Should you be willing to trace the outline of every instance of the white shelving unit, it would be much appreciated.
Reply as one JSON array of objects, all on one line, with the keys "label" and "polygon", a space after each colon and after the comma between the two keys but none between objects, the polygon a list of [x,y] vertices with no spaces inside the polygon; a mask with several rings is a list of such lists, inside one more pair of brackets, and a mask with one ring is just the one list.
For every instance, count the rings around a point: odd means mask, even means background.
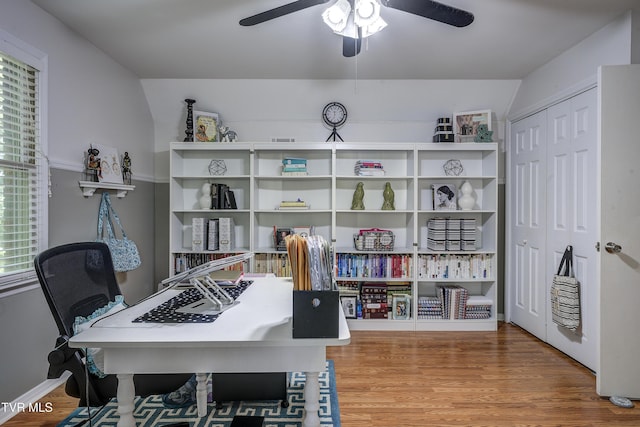
[{"label": "white shelving unit", "polygon": [[[272,236],[274,226],[301,227],[313,225],[316,232],[332,243],[336,258],[345,254],[395,256],[410,260],[412,267],[406,276],[380,278],[335,276],[338,283],[345,281],[367,283],[409,283],[412,290],[411,318],[404,320],[382,319],[353,319],[348,322],[352,329],[391,330],[496,330],[497,286],[495,275],[497,264],[497,143],[237,143],[171,143],[170,158],[171,175],[170,184],[170,261],[172,270],[177,256],[191,253],[192,219],[196,217],[215,218],[227,216],[234,218],[236,243],[233,253],[248,251],[285,258],[286,253],[275,251]],[[436,296],[438,285],[454,284],[464,287],[470,295],[485,297],[493,303],[491,318],[482,320],[420,319],[416,316],[419,296]],[[476,219],[476,251],[434,251],[427,249],[427,221],[433,217]],[[491,276],[474,279],[428,279],[417,271],[420,259],[440,255],[483,257],[488,263]],[[474,189],[475,205],[472,210],[441,211],[433,209],[431,188],[433,184],[444,183],[459,187],[467,180]],[[224,183],[234,191],[238,209],[230,210],[201,209],[198,202],[202,185],[207,182]],[[360,230],[370,228],[388,229],[394,233],[394,251],[379,252],[355,250],[352,237]],[[281,176],[281,165],[285,156],[307,159],[308,176]],[[355,176],[354,167],[357,160],[379,160],[384,166],[385,176]],[[358,182],[363,182],[365,210],[350,210],[353,194]],[[310,204],[310,208],[303,210],[276,210],[281,200],[294,200],[299,198]],[[388,181],[395,193],[395,210],[382,210],[383,190]],[[442,166],[450,159],[459,159],[464,169],[459,176],[447,176]],[[213,159],[224,160],[227,170],[224,175],[210,175],[208,167]],[[226,253],[203,251],[203,255],[220,256]],[[256,268],[255,260],[249,268]]]}]

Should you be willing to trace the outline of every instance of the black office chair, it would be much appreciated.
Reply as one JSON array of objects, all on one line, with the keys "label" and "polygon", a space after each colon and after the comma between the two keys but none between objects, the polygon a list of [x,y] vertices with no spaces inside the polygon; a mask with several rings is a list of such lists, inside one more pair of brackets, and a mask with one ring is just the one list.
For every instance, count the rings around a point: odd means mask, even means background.
[{"label": "black office chair", "polygon": [[[35,268],[40,284],[58,328],[60,335],[57,339],[55,349],[48,354],[49,365],[48,379],[58,378],[66,371],[70,371],[72,375],[66,382],[65,390],[68,395],[79,399],[79,406],[102,406],[116,396],[117,380],[114,374],[102,378],[87,372],[83,360],[84,352],[79,349],[68,348],[68,340],[73,334],[73,324],[77,316],[87,317],[97,309],[105,306],[121,293],[116,278],[110,253],[106,244],[97,242],[83,242],[68,244],[48,249],[36,256],[34,260]],[[192,374],[157,374],[134,375],[134,380],[136,395],[145,397],[150,395],[167,393],[177,389],[187,381]]]}]

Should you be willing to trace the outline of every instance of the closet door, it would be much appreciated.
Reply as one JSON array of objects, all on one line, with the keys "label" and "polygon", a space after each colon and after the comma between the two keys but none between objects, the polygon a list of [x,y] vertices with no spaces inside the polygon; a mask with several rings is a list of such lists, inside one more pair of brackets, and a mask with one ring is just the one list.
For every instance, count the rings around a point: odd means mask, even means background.
[{"label": "closet door", "polygon": [[545,274],[546,206],[545,191],[546,167],[546,110],[534,115],[514,123],[511,129],[511,144],[509,152],[510,175],[508,181],[510,236],[507,250],[509,270],[508,281],[509,291],[510,320],[546,342],[546,315],[545,304],[547,300],[546,288],[548,280]]},{"label": "closet door", "polygon": [[[547,287],[545,295],[547,310],[546,318],[548,343],[595,371],[597,366],[598,333],[597,310],[598,282],[597,277],[598,254],[596,250],[597,234],[597,153],[597,89],[592,89],[547,109],[547,217],[546,272],[544,276]],[[556,272],[564,251],[567,245],[572,245],[574,272],[580,283],[581,301],[581,326],[576,332],[553,324],[549,299],[549,287],[552,277]]]}]

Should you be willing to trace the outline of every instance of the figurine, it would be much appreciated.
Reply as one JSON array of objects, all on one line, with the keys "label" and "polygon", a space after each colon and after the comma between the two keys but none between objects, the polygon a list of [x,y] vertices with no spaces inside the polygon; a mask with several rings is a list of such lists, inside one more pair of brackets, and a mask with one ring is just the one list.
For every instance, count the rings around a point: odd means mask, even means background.
[{"label": "figurine", "polygon": [[128,152],[125,152],[124,155],[122,162],[122,167],[123,181],[125,185],[131,185],[131,173],[132,175],[131,166],[131,159],[129,156]]},{"label": "figurine", "polygon": [[386,182],[385,187],[383,193],[383,198],[384,200],[381,209],[384,210],[395,210],[395,200],[394,202],[395,195],[393,190],[391,187],[390,182]]},{"label": "figurine", "polygon": [[229,128],[230,127],[221,125],[220,127],[219,125],[219,132],[221,140],[221,142],[235,142],[237,139],[237,135],[235,131],[231,130],[229,130]]},{"label": "figurine", "polygon": [[98,182],[101,175],[100,158],[98,157],[99,153],[99,150],[95,148],[89,148],[87,152],[86,172],[87,176],[93,180],[93,181]]},{"label": "figurine", "polygon": [[492,142],[492,139],[493,131],[488,130],[488,125],[484,124],[480,124],[479,126],[478,124],[477,134],[475,138],[474,137],[475,142]]},{"label": "figurine", "polygon": [[202,195],[199,199],[199,202],[201,209],[211,209],[212,205],[211,189],[212,185],[209,183],[204,183],[201,188]]},{"label": "figurine", "polygon": [[355,192],[354,192],[351,206],[351,210],[364,210],[365,208],[363,201],[364,197],[364,186],[363,182],[358,182]]}]

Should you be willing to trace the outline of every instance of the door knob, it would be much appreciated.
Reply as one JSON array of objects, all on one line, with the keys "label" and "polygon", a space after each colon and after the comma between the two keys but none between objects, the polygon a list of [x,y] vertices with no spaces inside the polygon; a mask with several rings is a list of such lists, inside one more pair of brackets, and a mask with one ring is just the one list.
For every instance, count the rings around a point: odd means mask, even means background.
[{"label": "door knob", "polygon": [[609,253],[620,253],[622,249],[622,247],[621,246],[617,244],[612,242],[608,242],[605,246],[605,250]]}]

